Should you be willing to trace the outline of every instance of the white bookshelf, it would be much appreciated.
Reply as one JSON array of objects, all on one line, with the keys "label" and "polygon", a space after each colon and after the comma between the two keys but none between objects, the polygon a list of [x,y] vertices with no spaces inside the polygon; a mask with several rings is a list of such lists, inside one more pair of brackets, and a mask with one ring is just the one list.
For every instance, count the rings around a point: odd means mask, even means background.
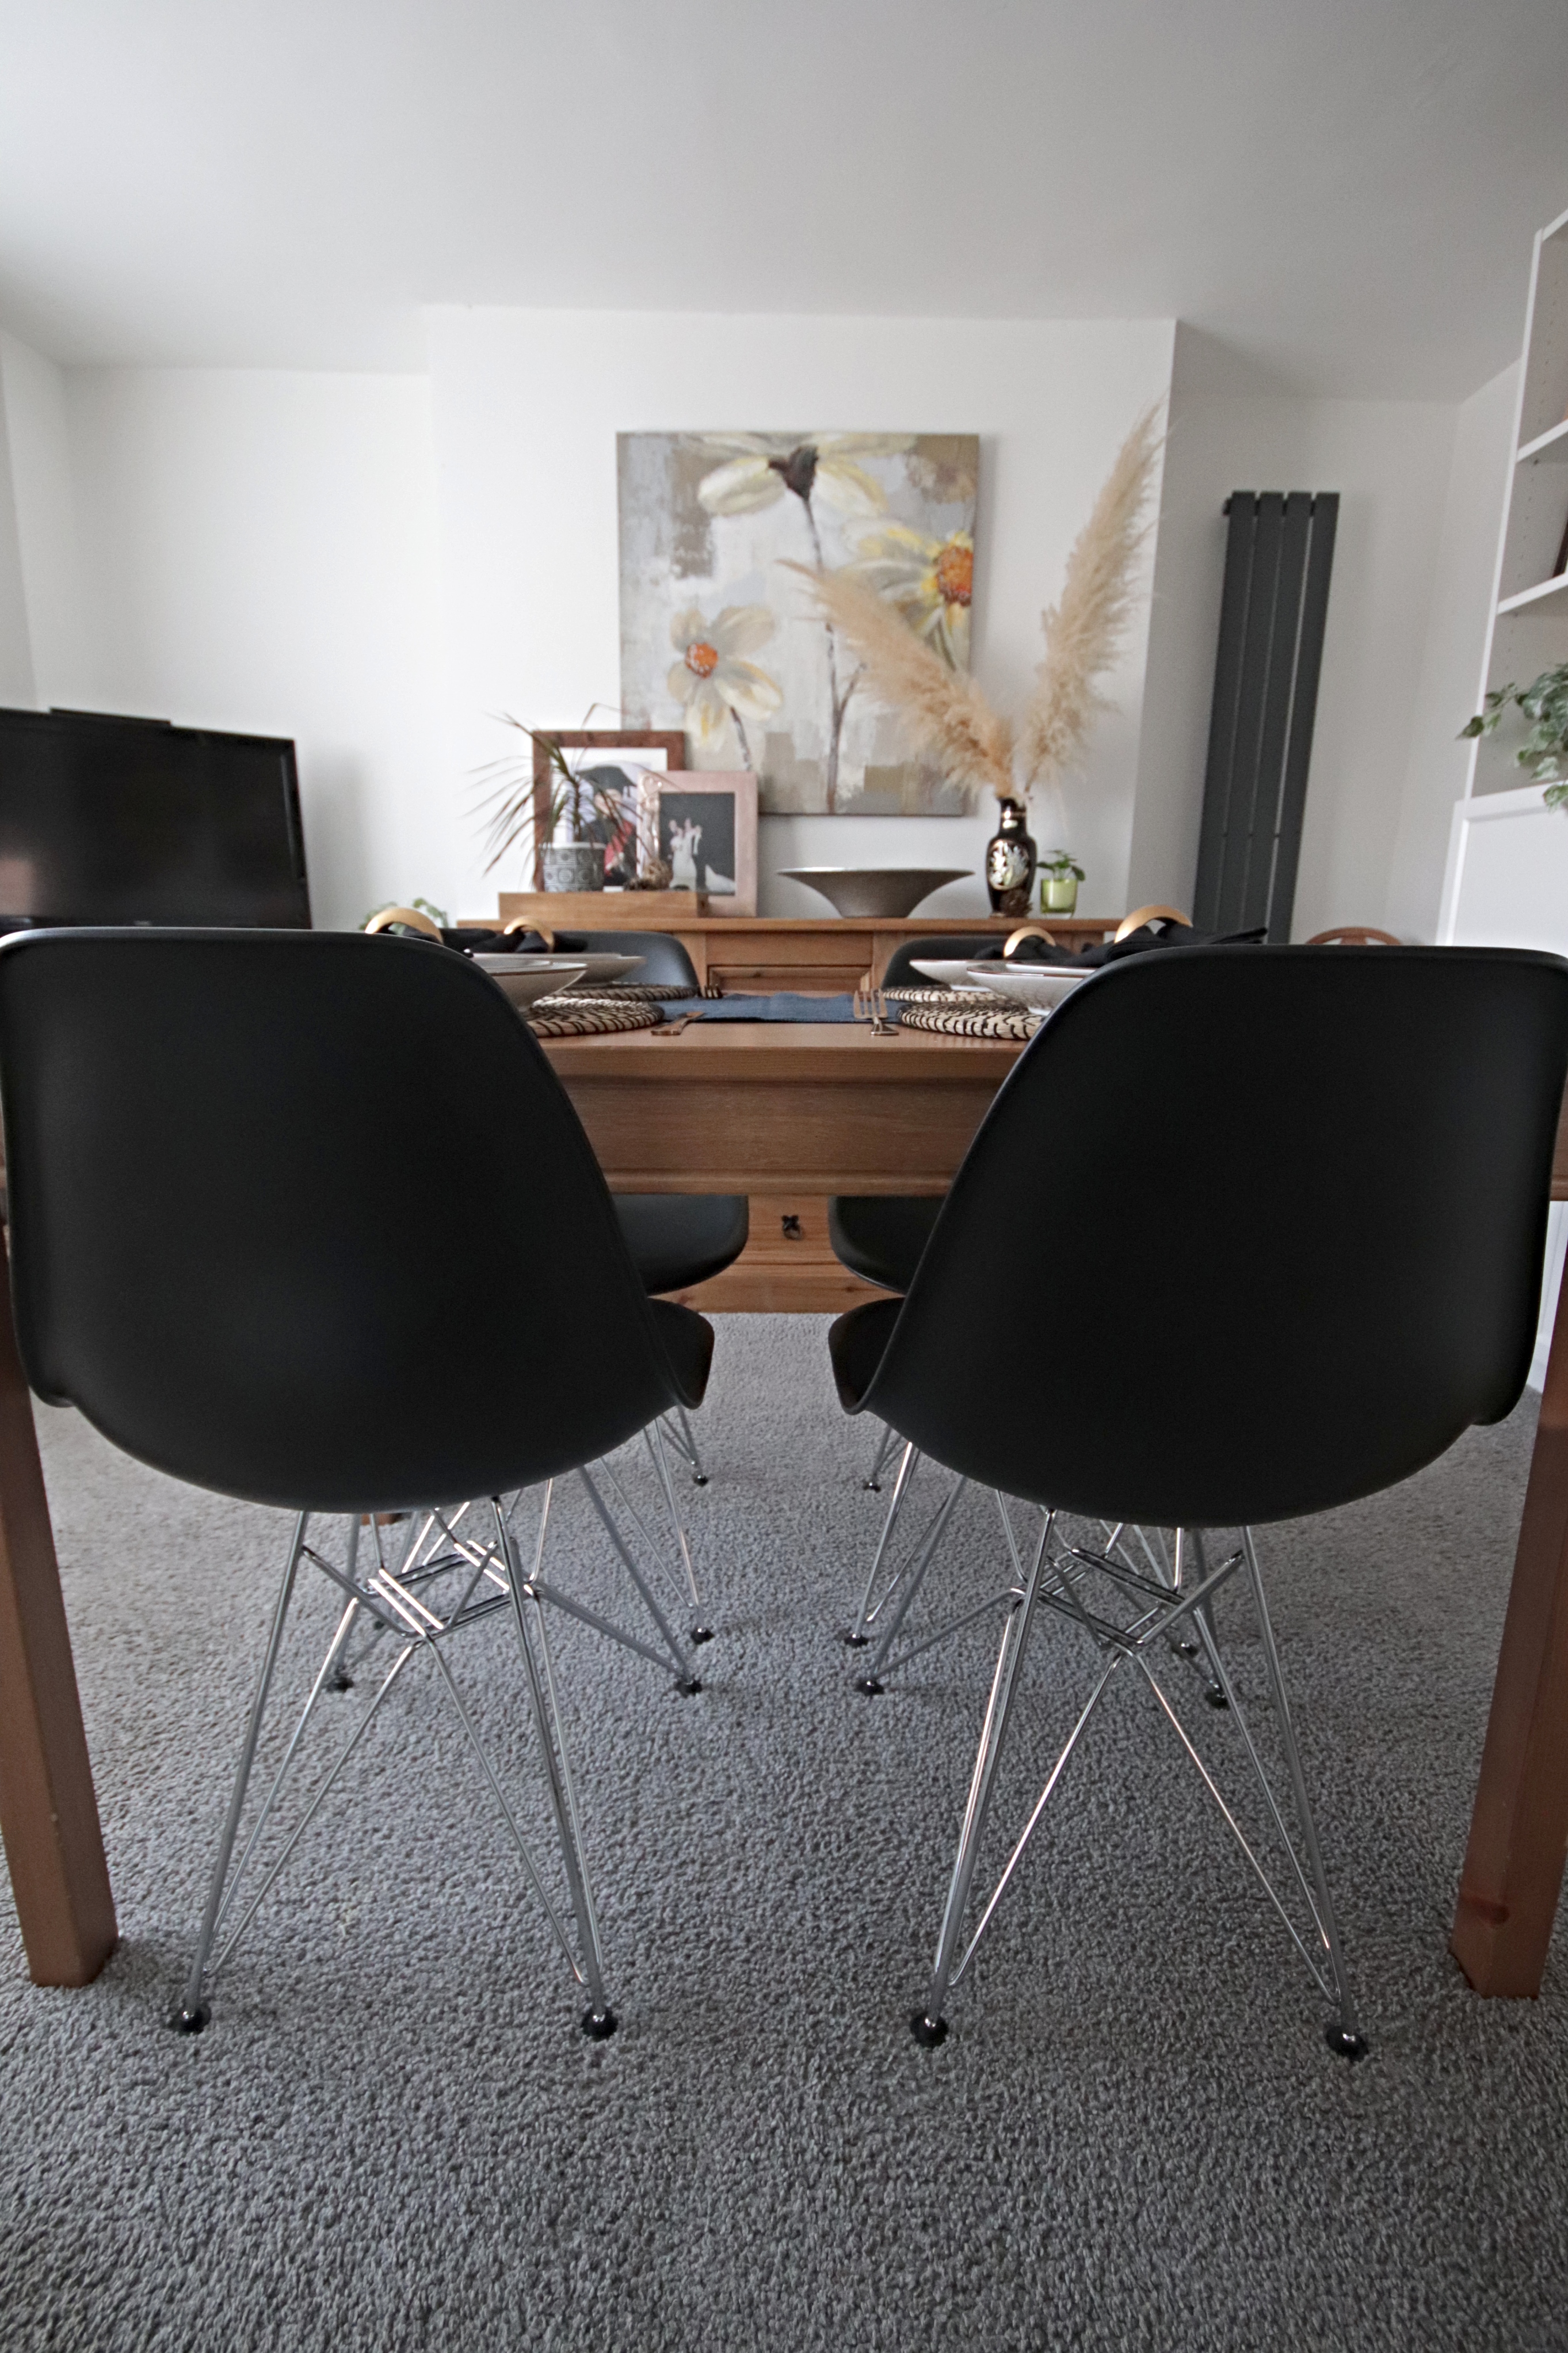
[{"label": "white bookshelf", "polygon": [[[1505,491],[1489,621],[1474,708],[1480,711],[1486,693],[1511,681],[1521,685],[1568,656],[1568,573],[1557,564],[1568,524],[1568,212],[1539,233],[1532,253],[1513,440],[1516,454]],[[1512,711],[1495,733],[1472,742],[1464,796],[1456,807],[1438,936],[1446,941],[1501,944],[1539,945],[1568,953],[1568,889],[1564,889],[1550,938],[1541,936],[1542,877],[1568,884],[1568,815],[1545,811],[1542,788],[1531,786],[1512,757],[1527,728],[1521,715]],[[1495,814],[1488,806],[1506,795],[1507,820],[1472,840],[1472,827]],[[1517,871],[1517,923],[1506,919],[1510,893],[1499,860]]]},{"label": "white bookshelf", "polygon": [[[1568,657],[1568,573],[1557,568],[1568,515],[1568,212],[1537,236],[1532,257],[1510,467],[1504,500],[1489,621],[1475,707],[1479,712],[1486,693],[1510,681],[1521,685]],[[1527,724],[1514,710],[1494,734],[1472,741],[1464,797],[1455,806],[1437,938],[1447,944],[1507,945],[1568,953],[1568,812],[1546,809],[1543,787],[1531,784],[1513,758]],[[1530,1383],[1541,1388],[1568,1246],[1568,1216],[1563,1204],[1551,1211],[1541,1315]]]}]

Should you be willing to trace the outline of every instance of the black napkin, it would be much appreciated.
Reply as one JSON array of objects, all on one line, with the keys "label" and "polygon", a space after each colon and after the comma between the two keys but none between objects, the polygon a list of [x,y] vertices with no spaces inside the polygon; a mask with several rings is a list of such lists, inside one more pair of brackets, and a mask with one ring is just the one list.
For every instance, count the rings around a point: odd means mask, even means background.
[{"label": "black napkin", "polygon": [[537,932],[511,933],[475,927],[445,928],[441,934],[444,944],[469,955],[551,954],[569,955],[586,951],[586,935],[559,933],[552,950]]},{"label": "black napkin", "polygon": [[[1094,943],[1074,952],[1057,946],[1033,934],[1019,942],[1008,962],[1015,965],[1045,965],[1055,969],[1100,967],[1106,963],[1154,949],[1225,944],[1253,944],[1264,942],[1266,927],[1226,934],[1213,934],[1158,919],[1159,927],[1152,923],[1142,925],[1120,941]],[[1001,942],[972,960],[975,964],[1004,961]]]}]

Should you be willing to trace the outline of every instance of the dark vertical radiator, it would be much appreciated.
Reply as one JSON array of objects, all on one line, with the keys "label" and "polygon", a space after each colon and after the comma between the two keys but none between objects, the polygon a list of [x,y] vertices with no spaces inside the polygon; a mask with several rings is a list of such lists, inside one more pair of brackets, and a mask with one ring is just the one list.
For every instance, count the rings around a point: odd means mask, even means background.
[{"label": "dark vertical radiator", "polygon": [[1194,925],[1222,934],[1266,926],[1268,940],[1285,942],[1289,934],[1339,502],[1339,494],[1233,492],[1226,505],[1229,524],[1194,908]]}]

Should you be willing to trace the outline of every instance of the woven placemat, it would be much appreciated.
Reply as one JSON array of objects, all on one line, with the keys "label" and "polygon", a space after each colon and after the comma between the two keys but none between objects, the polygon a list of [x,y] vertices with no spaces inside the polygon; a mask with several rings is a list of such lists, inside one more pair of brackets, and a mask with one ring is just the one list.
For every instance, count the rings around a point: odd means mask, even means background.
[{"label": "woven placemat", "polygon": [[1017,1000],[999,992],[979,988],[957,990],[931,986],[927,987],[896,987],[882,992],[888,1001],[898,1004],[958,1008],[1009,1009],[1016,1008]]},{"label": "woven placemat", "polygon": [[643,1004],[665,1002],[697,997],[700,992],[693,984],[604,983],[595,984],[584,981],[553,993],[550,1002],[556,1003],[563,999],[576,1001],[585,998],[597,1002]]},{"label": "woven placemat", "polygon": [[932,1031],[959,1037],[1025,1042],[1033,1038],[1045,1017],[1039,1012],[1016,1005],[975,1008],[955,1003],[945,1006],[917,1004],[904,1006],[900,1017],[901,1029]]},{"label": "woven placemat", "polygon": [[525,1010],[524,1017],[537,1038],[555,1038],[635,1031],[658,1027],[662,1018],[656,1005],[576,998],[568,1006],[563,994],[557,994]]}]

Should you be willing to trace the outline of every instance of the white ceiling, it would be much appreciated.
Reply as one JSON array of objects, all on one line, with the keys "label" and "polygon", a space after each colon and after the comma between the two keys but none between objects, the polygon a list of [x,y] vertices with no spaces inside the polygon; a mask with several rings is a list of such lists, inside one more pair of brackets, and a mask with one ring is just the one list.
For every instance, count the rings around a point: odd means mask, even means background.
[{"label": "white ceiling", "polygon": [[1192,322],[1213,377],[1352,396],[1453,398],[1476,388],[1518,351],[1531,235],[1568,203],[1568,0],[0,0],[0,321],[65,361],[408,368],[422,364],[422,304],[967,316],[1171,316]]}]

